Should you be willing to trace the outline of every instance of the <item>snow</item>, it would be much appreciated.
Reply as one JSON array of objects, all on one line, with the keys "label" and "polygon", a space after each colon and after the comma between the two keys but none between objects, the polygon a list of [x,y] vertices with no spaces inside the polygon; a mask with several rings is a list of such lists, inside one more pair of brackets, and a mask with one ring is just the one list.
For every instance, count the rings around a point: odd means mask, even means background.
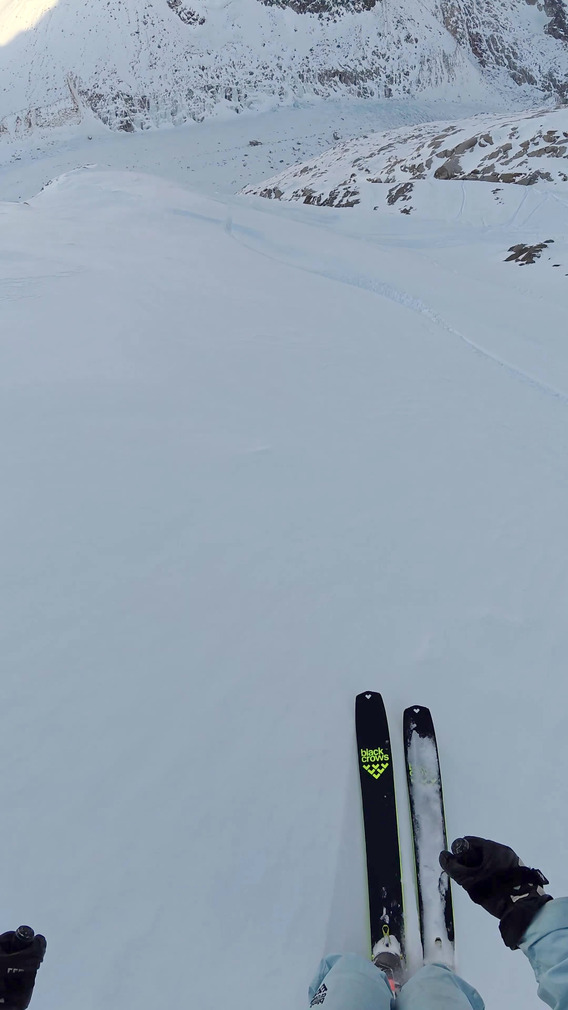
[{"label": "snow", "polygon": [[454,946],[448,934],[444,915],[449,883],[447,875],[441,871],[438,854],[447,847],[444,822],[440,815],[443,803],[442,796],[441,775],[436,745],[433,739],[420,736],[415,723],[410,730],[407,756],[412,780],[412,790],[417,827],[414,842],[418,863],[418,877],[423,903],[424,929],[426,940],[423,950],[424,960],[429,963],[442,963],[451,968],[455,966]]},{"label": "snow", "polygon": [[[108,0],[103,4],[85,4],[79,0],[44,1],[22,27],[29,27],[10,40],[18,21],[22,0],[0,0],[0,24],[5,24],[6,44],[0,47],[0,87],[4,93],[0,119],[0,137],[18,138],[42,128],[57,128],[95,118],[113,129],[136,130],[217,116],[231,117],[245,110],[260,111],[326,97],[380,98],[435,91],[449,99],[465,94],[488,99],[495,85],[482,79],[480,71],[445,29],[435,4],[430,9],[423,4],[408,12],[398,0],[391,0],[388,12],[379,3],[374,10],[323,18],[251,0],[216,3],[200,0],[182,7],[196,15],[197,21],[187,24],[165,0]],[[556,40],[542,36],[537,49],[547,69],[565,58]],[[519,90],[504,73],[503,89]],[[413,37],[419,35],[425,40],[418,46]]]},{"label": "snow", "polygon": [[38,23],[56,4],[58,0],[2,0],[0,7],[0,46],[4,46],[13,41],[19,34],[31,31]]},{"label": "snow", "polygon": [[[408,205],[415,180],[470,181],[503,184],[533,185],[537,182],[568,182],[566,155],[568,148],[568,111],[563,107],[552,111],[539,110],[503,116],[483,115],[456,122],[428,123],[405,127],[337,144],[316,159],[294,165],[263,183],[245,187],[244,192],[272,199],[281,199],[339,207],[366,204],[368,210],[374,210],[380,185],[390,207],[400,199]],[[406,206],[402,212],[411,214],[412,208]]]},{"label": "snow", "polygon": [[445,101],[490,101],[496,109],[504,95],[510,103],[534,104],[547,98],[566,100],[565,12],[560,2],[528,4],[523,0],[385,0],[370,4],[325,0],[321,15],[311,12],[308,0],[284,0],[276,3],[253,0],[113,0],[93,4],[75,0],[0,0],[0,143],[48,129],[58,131],[74,124],[96,122],[115,130],[134,131],[215,117],[231,118],[245,111],[256,112],[337,98],[372,99],[437,96]]},{"label": "snow", "polygon": [[[307,984],[323,952],[367,949],[363,844],[353,723],[353,696],[366,688],[383,692],[391,721],[407,892],[412,878],[399,719],[406,705],[429,704],[437,727],[450,838],[478,833],[513,845],[526,863],[542,866],[554,895],[568,894],[565,805],[568,504],[566,203],[560,183],[502,187],[501,204],[482,183],[417,181],[417,211],[410,215],[308,206],[235,195],[236,189],[324,151],[338,127],[352,137],[336,106],[336,121],[298,109],[298,144],[294,139],[294,110],[241,120],[135,137],[38,139],[39,152],[24,144],[0,177],[2,567],[0,801],[4,817],[3,926],[29,922],[50,941],[34,995],[33,1010],[194,1005],[206,1010],[305,1007]],[[494,922],[455,888],[458,970],[483,993],[488,1009],[536,1010],[536,987],[522,955],[505,950]],[[512,244],[555,240],[532,266],[504,261]],[[407,896],[410,941],[416,954],[417,923],[411,891]]]},{"label": "snow", "polygon": [[147,171],[168,177],[213,196],[232,196],[245,185],[332,148],[338,140],[350,140],[381,129],[432,121],[445,114],[458,118],[488,110],[487,101],[471,100],[465,104],[455,99],[449,103],[429,94],[423,98],[392,100],[387,102],[330,100],[292,109],[283,108],[264,114],[243,113],[240,117],[227,120],[210,119],[202,123],[161,130],[158,137],[154,131],[114,135],[95,121],[82,129],[73,126],[55,131],[51,129],[39,130],[12,143],[0,144],[3,198],[15,200],[30,198],[51,179],[81,164],[96,164],[101,167],[132,169],[143,164]]}]

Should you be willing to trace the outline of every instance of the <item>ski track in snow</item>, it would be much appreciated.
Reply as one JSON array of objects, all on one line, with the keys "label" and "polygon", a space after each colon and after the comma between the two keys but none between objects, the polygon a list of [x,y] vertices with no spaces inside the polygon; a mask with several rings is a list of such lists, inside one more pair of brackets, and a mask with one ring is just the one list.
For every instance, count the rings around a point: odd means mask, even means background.
[{"label": "ski track in snow", "polygon": [[[227,232],[238,242],[261,255],[308,273],[315,274],[346,285],[363,289],[407,308],[425,317],[446,333],[460,340],[475,353],[503,369],[513,378],[528,384],[537,391],[553,397],[568,406],[568,393],[553,386],[524,371],[513,364],[495,354],[452,326],[430,307],[409,291],[395,288],[391,285],[361,274],[350,275],[346,263],[336,267],[327,264],[326,267],[308,266],[298,262],[303,255],[297,249],[288,256],[277,250],[275,242],[264,233],[234,223],[233,219],[229,215],[225,227]],[[254,237],[259,241],[257,245],[244,241],[245,237]],[[512,219],[512,224],[524,204],[526,195]],[[529,217],[536,213],[539,208],[535,208]]]}]

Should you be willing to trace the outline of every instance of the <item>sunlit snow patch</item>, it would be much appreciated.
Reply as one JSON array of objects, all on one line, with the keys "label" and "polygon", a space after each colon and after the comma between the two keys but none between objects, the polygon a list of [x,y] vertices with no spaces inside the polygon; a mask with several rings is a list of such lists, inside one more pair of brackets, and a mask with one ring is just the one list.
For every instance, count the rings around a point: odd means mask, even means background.
[{"label": "sunlit snow patch", "polygon": [[45,14],[57,6],[58,0],[0,0],[0,46],[6,45],[15,39],[18,35],[31,29],[38,23]]}]

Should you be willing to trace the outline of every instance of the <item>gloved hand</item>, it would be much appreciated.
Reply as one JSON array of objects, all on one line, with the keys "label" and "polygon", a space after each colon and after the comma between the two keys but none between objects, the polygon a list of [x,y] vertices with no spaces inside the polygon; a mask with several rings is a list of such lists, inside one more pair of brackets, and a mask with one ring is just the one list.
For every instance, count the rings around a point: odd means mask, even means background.
[{"label": "gloved hand", "polygon": [[548,881],[541,871],[525,866],[510,847],[476,836],[467,836],[452,843],[452,851],[440,852],[440,865],[454,881],[464,887],[471,899],[500,920],[500,931],[506,946],[516,950],[530,923],[543,904],[553,899],[541,889]]},{"label": "gloved hand", "polygon": [[45,937],[40,934],[34,936],[30,928],[31,939],[27,940],[19,936],[19,931],[8,931],[0,935],[0,1010],[26,1010],[30,1002],[34,986],[36,973],[43,959],[47,945]]}]

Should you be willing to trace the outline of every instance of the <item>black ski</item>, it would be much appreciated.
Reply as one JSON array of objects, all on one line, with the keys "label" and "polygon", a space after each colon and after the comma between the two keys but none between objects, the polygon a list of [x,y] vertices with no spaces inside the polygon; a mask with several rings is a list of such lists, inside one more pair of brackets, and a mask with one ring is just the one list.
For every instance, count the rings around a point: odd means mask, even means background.
[{"label": "black ski", "polygon": [[403,722],[406,768],[413,836],[418,906],[424,963],[441,962],[454,967],[454,922],[449,877],[440,868],[438,859],[440,851],[447,848],[443,795],[437,743],[430,710],[418,705],[405,710]]},{"label": "black ski", "polygon": [[382,697],[379,693],[368,691],[356,697],[356,731],[366,849],[371,945],[373,958],[380,950],[389,950],[404,957],[404,916],[399,843],[393,767],[387,719]]}]

